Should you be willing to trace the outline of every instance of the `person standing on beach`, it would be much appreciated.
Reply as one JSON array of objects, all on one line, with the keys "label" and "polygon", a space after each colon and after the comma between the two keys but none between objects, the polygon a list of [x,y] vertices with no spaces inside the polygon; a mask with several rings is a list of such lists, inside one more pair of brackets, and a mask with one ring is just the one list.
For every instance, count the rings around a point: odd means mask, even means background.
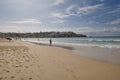
[{"label": "person standing on beach", "polygon": [[50,38],[50,42],[49,40],[50,43],[50,47],[52,44],[52,40]]}]

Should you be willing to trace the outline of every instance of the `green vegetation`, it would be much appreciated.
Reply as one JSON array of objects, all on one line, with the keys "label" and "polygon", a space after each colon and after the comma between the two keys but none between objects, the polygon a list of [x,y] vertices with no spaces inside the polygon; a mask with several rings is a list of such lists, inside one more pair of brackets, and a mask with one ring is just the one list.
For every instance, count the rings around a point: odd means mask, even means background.
[{"label": "green vegetation", "polygon": [[37,38],[50,37],[55,37],[53,38],[62,37],[88,37],[85,35],[81,34],[77,34],[73,32],[37,32],[35,33],[0,33],[0,37],[12,37],[16,38],[14,37],[28,38]]}]

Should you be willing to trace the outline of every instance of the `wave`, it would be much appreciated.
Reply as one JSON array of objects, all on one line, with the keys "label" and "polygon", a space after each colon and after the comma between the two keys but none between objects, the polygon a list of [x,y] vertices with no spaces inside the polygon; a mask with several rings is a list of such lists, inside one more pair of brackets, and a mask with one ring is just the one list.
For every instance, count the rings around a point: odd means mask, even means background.
[{"label": "wave", "polygon": [[86,47],[95,47],[108,48],[120,48],[120,45],[110,44],[92,44],[80,43],[79,44],[73,43],[61,43],[57,42],[54,44],[62,45],[73,46]]},{"label": "wave", "polygon": [[98,39],[100,40],[95,39],[83,40],[79,40],[81,39],[75,41],[86,42],[120,42],[120,39],[116,40],[106,40],[108,39],[104,40],[102,40]]}]

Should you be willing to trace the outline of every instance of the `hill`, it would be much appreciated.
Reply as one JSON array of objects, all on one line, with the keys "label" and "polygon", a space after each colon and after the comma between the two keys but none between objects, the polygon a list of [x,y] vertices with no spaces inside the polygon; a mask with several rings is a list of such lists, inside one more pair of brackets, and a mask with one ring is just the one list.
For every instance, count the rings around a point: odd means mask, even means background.
[{"label": "hill", "polygon": [[74,33],[75,32],[37,32],[33,33],[0,33],[0,37],[19,37],[28,38],[26,37],[33,38],[37,38],[50,37],[55,37],[53,38],[62,37],[88,37],[86,35]]}]

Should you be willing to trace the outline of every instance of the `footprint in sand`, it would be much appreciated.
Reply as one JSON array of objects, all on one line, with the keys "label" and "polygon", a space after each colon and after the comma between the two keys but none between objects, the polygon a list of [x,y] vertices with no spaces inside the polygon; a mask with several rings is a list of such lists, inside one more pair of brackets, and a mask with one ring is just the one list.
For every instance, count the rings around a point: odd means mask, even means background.
[{"label": "footprint in sand", "polygon": [[20,66],[15,66],[17,68]]},{"label": "footprint in sand", "polygon": [[16,73],[20,73],[22,71],[20,70],[16,70]]},{"label": "footprint in sand", "polygon": [[26,60],[26,62],[29,62],[29,60]]},{"label": "footprint in sand", "polygon": [[73,72],[75,71],[71,70],[72,73],[75,73]]},{"label": "footprint in sand", "polygon": [[31,68],[33,65],[34,64],[30,64]]},{"label": "footprint in sand", "polygon": [[78,76],[74,75],[74,71],[69,69],[66,69],[67,71],[72,73],[73,74],[73,78],[76,79],[78,78],[76,77]]},{"label": "footprint in sand", "polygon": [[23,57],[24,58],[25,58],[24,54]]},{"label": "footprint in sand", "polygon": [[74,79],[78,79],[77,78],[74,74],[73,77]]},{"label": "footprint in sand", "polygon": [[38,65],[38,68],[40,68],[40,65]]},{"label": "footprint in sand", "polygon": [[24,80],[24,78],[21,78],[21,80]]},{"label": "footprint in sand", "polygon": [[30,68],[27,66],[25,66],[25,68]]},{"label": "footprint in sand", "polygon": [[6,61],[7,64],[10,62]]},{"label": "footprint in sand", "polygon": [[0,80],[4,79],[1,77],[0,77]]},{"label": "footprint in sand", "polygon": [[11,71],[8,70],[5,72],[9,73]]},{"label": "footprint in sand", "polygon": [[69,72],[74,73],[74,71],[67,68],[66,70]]},{"label": "footprint in sand", "polygon": [[11,79],[14,79],[15,77],[16,76],[11,76]]},{"label": "footprint in sand", "polygon": [[31,71],[32,74],[34,71]]},{"label": "footprint in sand", "polygon": [[67,69],[65,69],[69,72],[71,70]]},{"label": "footprint in sand", "polygon": [[30,77],[29,80],[32,80],[32,77]]},{"label": "footprint in sand", "polygon": [[4,77],[4,79],[7,79],[7,77]]}]

